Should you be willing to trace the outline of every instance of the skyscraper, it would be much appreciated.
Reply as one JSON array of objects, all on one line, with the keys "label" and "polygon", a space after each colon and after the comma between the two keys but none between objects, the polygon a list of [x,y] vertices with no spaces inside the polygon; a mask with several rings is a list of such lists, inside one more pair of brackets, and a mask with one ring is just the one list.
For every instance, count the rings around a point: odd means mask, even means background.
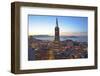
[{"label": "skyscraper", "polygon": [[55,32],[55,36],[53,44],[53,50],[55,51],[59,51],[60,49],[60,33],[59,29],[60,31],[58,24],[58,19],[56,17],[56,23]]},{"label": "skyscraper", "polygon": [[60,39],[59,32],[58,19],[56,17],[56,22],[55,33],[55,37],[53,42],[52,45],[51,43],[52,47],[49,51],[48,54],[48,56],[49,54],[48,59],[53,60],[51,59],[55,59],[54,52],[56,51],[60,51]]},{"label": "skyscraper", "polygon": [[58,42],[60,41],[59,32],[58,20],[56,17],[56,22],[55,33],[55,41],[59,41]]}]

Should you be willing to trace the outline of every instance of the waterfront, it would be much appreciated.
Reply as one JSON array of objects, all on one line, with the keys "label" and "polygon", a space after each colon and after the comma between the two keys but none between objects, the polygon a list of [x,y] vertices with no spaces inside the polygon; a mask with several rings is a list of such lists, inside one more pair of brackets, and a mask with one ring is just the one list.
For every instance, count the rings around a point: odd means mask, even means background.
[{"label": "waterfront", "polygon": [[[60,39],[62,41],[71,39],[70,40],[81,42],[87,42],[88,41],[88,37],[86,36],[61,36]],[[38,36],[33,36],[33,38],[41,40],[45,40],[52,41],[54,40],[54,36],[44,36],[46,37]]]}]

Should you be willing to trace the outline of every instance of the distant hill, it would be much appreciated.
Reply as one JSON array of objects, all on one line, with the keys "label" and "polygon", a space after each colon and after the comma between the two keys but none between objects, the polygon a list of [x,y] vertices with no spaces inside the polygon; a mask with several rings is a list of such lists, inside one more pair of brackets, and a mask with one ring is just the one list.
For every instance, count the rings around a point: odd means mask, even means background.
[{"label": "distant hill", "polygon": [[46,35],[33,35],[33,37],[50,37],[52,36]]},{"label": "distant hill", "polygon": [[78,36],[60,36],[63,37],[74,38],[80,37]]}]

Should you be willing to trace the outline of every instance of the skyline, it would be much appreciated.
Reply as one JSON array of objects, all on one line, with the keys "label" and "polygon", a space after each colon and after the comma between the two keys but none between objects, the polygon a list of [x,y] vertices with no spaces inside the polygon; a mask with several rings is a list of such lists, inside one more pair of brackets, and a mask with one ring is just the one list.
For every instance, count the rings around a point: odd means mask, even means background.
[{"label": "skyline", "polygon": [[29,33],[29,35],[49,35],[54,36],[54,29],[56,25],[56,17],[58,20],[58,25],[60,29],[60,35],[63,36],[87,36],[88,26],[88,18],[86,17],[76,17],[72,16],[74,17],[70,16],[49,16],[35,15],[29,15],[28,18]]}]

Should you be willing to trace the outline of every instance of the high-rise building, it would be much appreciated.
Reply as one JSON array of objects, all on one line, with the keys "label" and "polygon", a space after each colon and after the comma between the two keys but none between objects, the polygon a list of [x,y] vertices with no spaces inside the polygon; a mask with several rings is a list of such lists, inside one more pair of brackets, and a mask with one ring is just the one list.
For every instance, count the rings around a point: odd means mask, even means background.
[{"label": "high-rise building", "polygon": [[60,51],[60,38],[59,34],[60,36],[59,32],[58,19],[56,17],[56,22],[55,33],[55,37],[53,43],[51,44],[52,46],[48,53],[49,57],[48,57],[50,60],[55,59],[54,52]]},{"label": "high-rise building", "polygon": [[56,17],[56,22],[55,33],[55,41],[60,41],[59,32],[58,20]]},{"label": "high-rise building", "polygon": [[55,38],[53,44],[53,50],[58,51],[60,50],[60,30],[59,32],[60,29],[58,25],[58,19],[56,17],[56,21],[55,34]]}]

